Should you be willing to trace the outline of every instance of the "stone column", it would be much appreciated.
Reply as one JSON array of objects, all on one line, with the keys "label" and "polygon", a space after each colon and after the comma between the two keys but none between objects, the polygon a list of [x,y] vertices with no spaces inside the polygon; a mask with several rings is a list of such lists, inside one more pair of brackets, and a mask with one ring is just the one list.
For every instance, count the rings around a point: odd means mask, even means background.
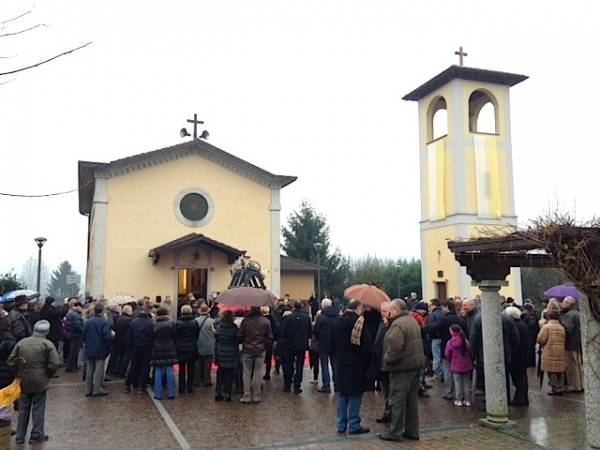
[{"label": "stone column", "polygon": [[588,298],[583,297],[580,301],[580,314],[582,341],[584,376],[585,401],[586,423],[586,437],[589,448],[600,448],[600,323],[592,317]]},{"label": "stone column", "polygon": [[508,414],[508,401],[506,391],[505,367],[503,343],[503,335],[501,317],[502,310],[500,300],[499,291],[502,286],[507,286],[507,282],[503,280],[484,280],[473,283],[481,289],[481,311],[483,342],[486,406],[487,417],[479,420],[482,425],[497,428],[509,425]]}]

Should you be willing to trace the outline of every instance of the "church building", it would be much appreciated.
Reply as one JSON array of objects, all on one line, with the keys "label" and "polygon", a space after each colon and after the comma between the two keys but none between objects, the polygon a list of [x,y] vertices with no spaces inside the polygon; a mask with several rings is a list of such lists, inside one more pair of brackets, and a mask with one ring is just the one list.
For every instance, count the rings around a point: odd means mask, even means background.
[{"label": "church building", "polygon": [[[512,160],[509,88],[527,79],[524,75],[466,67],[462,65],[462,47],[459,52],[461,64],[451,66],[402,98],[418,102],[421,207],[420,235],[423,299],[446,298],[456,295],[473,298],[479,291],[473,286],[464,266],[460,266],[447,246],[448,240],[459,240],[505,233],[513,230],[517,223],[514,198]],[[503,288],[501,294],[521,300],[520,268],[513,268],[508,278],[509,286]]]},{"label": "church building", "polygon": [[[95,297],[102,295],[106,298],[121,295],[179,298],[190,293],[201,299],[228,288],[231,278],[230,267],[238,257],[244,255],[259,263],[265,276],[265,284],[277,297],[288,293],[293,298],[308,298],[314,291],[314,277],[317,266],[280,255],[280,190],[297,179],[292,176],[276,175],[249,163],[200,139],[194,139],[181,144],[104,163],[100,162],[79,161],[79,212],[88,218],[88,245],[86,293]],[[281,282],[293,292],[281,292]]]}]

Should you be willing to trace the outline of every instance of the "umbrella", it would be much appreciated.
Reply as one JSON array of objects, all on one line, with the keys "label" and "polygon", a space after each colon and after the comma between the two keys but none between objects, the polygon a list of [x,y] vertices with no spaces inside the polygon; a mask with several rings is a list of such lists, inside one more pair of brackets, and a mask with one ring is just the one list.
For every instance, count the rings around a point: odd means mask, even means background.
[{"label": "umbrella", "polygon": [[264,289],[249,287],[238,287],[234,288],[230,288],[220,293],[216,299],[216,302],[220,304],[233,305],[237,305],[241,306],[245,305],[254,306],[272,305],[277,298],[269,291]]},{"label": "umbrella", "polygon": [[351,299],[356,299],[361,301],[365,305],[379,309],[381,304],[390,300],[389,296],[382,290],[373,285],[365,284],[359,284],[348,287],[344,292],[344,297]]},{"label": "umbrella", "polygon": [[128,303],[136,302],[137,300],[136,298],[130,295],[124,294],[120,294],[122,295],[117,295],[107,300],[107,306],[111,306],[120,305]]},{"label": "umbrella", "polygon": [[575,286],[571,285],[558,285],[551,288],[544,292],[544,295],[548,297],[556,297],[563,298],[569,296],[577,299],[581,297],[580,293]]},{"label": "umbrella", "polygon": [[27,296],[27,300],[30,300],[39,297],[40,295],[37,291],[31,290],[13,290],[3,295],[1,299],[0,298],[0,303],[4,303],[8,301],[13,300],[18,296],[23,295]]}]

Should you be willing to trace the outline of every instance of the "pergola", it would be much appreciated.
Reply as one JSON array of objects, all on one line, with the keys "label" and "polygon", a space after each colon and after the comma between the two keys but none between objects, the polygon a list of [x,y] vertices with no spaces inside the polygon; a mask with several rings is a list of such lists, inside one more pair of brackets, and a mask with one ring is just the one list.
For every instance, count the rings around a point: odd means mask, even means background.
[{"label": "pergola", "polygon": [[506,279],[511,267],[561,268],[586,296],[579,301],[580,310],[583,353],[586,414],[586,432],[589,446],[600,449],[600,298],[598,294],[600,287],[600,227],[578,227],[566,224],[546,222],[524,231],[516,231],[508,235],[449,242],[448,246],[461,266],[465,266],[474,286],[478,286],[481,291],[481,305],[487,418],[481,420],[482,424],[496,428],[510,425],[505,385],[505,369],[502,343],[501,306],[499,288],[508,284]]}]

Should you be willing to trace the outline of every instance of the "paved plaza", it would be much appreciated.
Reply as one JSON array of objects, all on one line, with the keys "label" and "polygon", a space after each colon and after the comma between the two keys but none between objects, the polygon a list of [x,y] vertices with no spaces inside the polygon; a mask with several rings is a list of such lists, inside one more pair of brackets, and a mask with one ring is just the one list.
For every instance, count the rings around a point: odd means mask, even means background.
[{"label": "paved plaza", "polygon": [[365,425],[371,428],[371,433],[355,437],[339,436],[335,428],[335,396],[315,392],[318,386],[308,383],[309,373],[306,369],[302,395],[283,393],[282,376],[274,376],[265,386],[264,401],[257,405],[242,405],[238,401],[215,403],[212,388],[199,388],[190,396],[179,396],[175,399],[156,402],[150,394],[124,394],[122,381],[108,383],[109,397],[89,398],[84,396],[84,386],[79,375],[60,372],[60,377],[53,380],[47,404],[46,426],[50,439],[47,443],[30,446],[26,444],[14,448],[51,449],[221,449],[250,448],[279,449],[287,448],[310,449],[380,449],[399,448],[422,449],[584,449],[584,403],[582,394],[572,394],[561,398],[547,396],[534,385],[534,373],[530,373],[530,408],[511,408],[510,415],[517,427],[499,432],[476,426],[477,418],[484,415],[481,407],[459,408],[441,398],[439,385],[430,390],[431,397],[420,401],[421,437],[420,442],[384,443],[375,434],[384,431],[384,426],[375,423],[375,418],[381,416],[383,401],[381,393],[366,393],[363,401],[362,416]]}]

